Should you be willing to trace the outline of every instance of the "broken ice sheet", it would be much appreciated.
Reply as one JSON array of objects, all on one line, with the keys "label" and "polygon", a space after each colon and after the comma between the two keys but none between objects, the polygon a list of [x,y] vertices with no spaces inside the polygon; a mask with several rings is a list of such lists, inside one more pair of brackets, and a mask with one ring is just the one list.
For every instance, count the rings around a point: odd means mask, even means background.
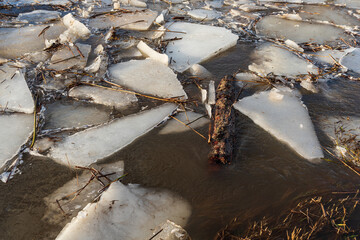
[{"label": "broken ice sheet", "polygon": [[170,65],[175,71],[182,72],[189,68],[194,64],[204,61],[236,45],[238,38],[238,36],[230,32],[231,31],[224,28],[197,24],[181,22],[176,22],[169,25],[167,29],[171,30],[165,34],[165,39],[170,40],[175,38],[179,38],[178,40],[170,41],[166,49],[166,53],[172,61]]},{"label": "broken ice sheet", "polygon": [[[84,170],[82,173],[66,183],[48,196],[43,199],[47,207],[46,211],[42,219],[52,224],[59,224],[64,227],[64,214],[60,210],[56,200],[58,200],[63,211],[70,217],[75,217],[79,211],[81,211],[88,203],[93,202],[96,197],[100,194],[99,192],[104,186],[95,178],[87,185],[88,182],[92,176],[92,172],[88,170]],[[124,171],[124,161],[117,161],[119,162],[104,164],[92,165],[92,168],[99,170],[103,175],[112,174],[107,177],[111,182],[122,176]],[[108,180],[104,178],[99,178],[104,184],[108,184]],[[78,194],[78,190],[85,186],[87,186]]]},{"label": "broken ice sheet", "polygon": [[152,95],[165,98],[180,97],[186,97],[186,93],[185,93],[181,84],[178,80],[176,74],[168,67],[161,62],[150,59],[143,60],[133,60],[112,65],[109,69],[109,74],[112,80],[116,83],[124,87],[129,88],[134,91]]},{"label": "broken ice sheet", "polygon": [[[186,111],[188,112],[181,112],[174,116],[175,119],[168,120],[164,127],[159,131],[159,134],[169,134],[178,133],[191,130],[189,127],[194,128],[192,129],[198,128],[204,126],[209,123],[209,119],[207,119],[207,117],[202,114]],[[187,126],[183,125],[186,124]]]},{"label": "broken ice sheet", "polygon": [[196,9],[188,11],[188,15],[197,20],[206,21],[208,21],[221,17],[221,13],[217,11],[213,10],[201,9]]},{"label": "broken ice sheet", "polygon": [[151,10],[147,9],[145,10],[139,10],[127,13],[127,12],[116,14],[118,13],[111,14],[107,14],[99,15],[94,17],[89,20],[89,26],[92,28],[103,29],[112,28],[110,27],[132,30],[148,30],[157,16],[157,13]]},{"label": "broken ice sheet", "polygon": [[253,120],[258,125],[278,139],[291,147],[301,156],[313,162],[316,162],[318,158],[323,158],[323,153],[307,110],[297,95],[300,95],[296,91],[285,87],[280,89],[273,89],[270,91],[261,92],[248,97],[246,97],[234,104],[235,108]]},{"label": "broken ice sheet", "polygon": [[90,128],[67,137],[50,149],[49,156],[59,163],[69,166],[87,166],[114,153],[131,143],[137,138],[151,130],[175,110],[177,106],[174,104],[165,104],[156,108],[114,120],[109,123],[96,127]]},{"label": "broken ice sheet", "polygon": [[0,114],[0,167],[2,167],[5,163],[16,155],[19,151],[22,145],[26,143],[31,135],[32,134],[34,121],[33,120],[33,115],[29,114]]},{"label": "broken ice sheet", "polygon": [[87,86],[79,86],[72,88],[69,92],[69,96],[79,99],[88,100],[98,104],[102,104],[107,106],[114,107],[117,109],[122,109],[129,106],[133,103],[138,102],[137,98],[134,94],[130,94],[122,92],[105,89],[97,87]]},{"label": "broken ice sheet", "polygon": [[142,188],[137,185],[130,184],[126,186],[119,182],[115,182],[103,193],[99,202],[87,205],[69,224],[65,226],[56,239],[61,240],[65,239],[80,240],[84,239],[91,240],[104,239],[102,240],[119,239],[135,240],[142,239],[151,239],[154,228],[166,221],[168,219],[180,225],[184,226],[189,218],[191,211],[189,204],[184,200],[177,196],[167,191],[158,191]]},{"label": "broken ice sheet", "polygon": [[317,62],[329,64],[333,65],[339,62],[340,58],[346,54],[346,51],[336,50],[322,50],[324,51],[319,51],[315,53],[312,53],[312,55]]},{"label": "broken ice sheet", "polygon": [[345,55],[340,59],[340,64],[349,70],[350,70],[356,73],[360,74],[360,48],[351,48],[353,49],[349,49]]},{"label": "broken ice sheet", "polygon": [[29,5],[59,5],[64,6],[75,2],[78,0],[6,0],[5,2],[9,3],[12,5],[20,6]]},{"label": "broken ice sheet", "polygon": [[71,128],[83,127],[89,125],[96,125],[104,123],[110,121],[110,111],[96,107],[92,105],[79,102],[56,102],[46,106],[45,116],[46,122],[43,129]]},{"label": "broken ice sheet", "polygon": [[34,102],[30,91],[26,82],[23,74],[19,68],[13,67],[9,65],[0,66],[0,110],[3,111],[9,110],[10,111],[14,111],[28,113],[32,113],[34,110]]},{"label": "broken ice sheet", "polygon": [[[66,27],[61,23],[55,23],[57,24],[40,25],[34,26],[30,26],[18,28],[0,28],[0,57],[9,58],[14,58],[21,57],[23,54],[28,53],[40,51],[44,49],[46,45],[45,44],[45,39],[53,39],[57,38],[60,34],[66,30]],[[39,36],[40,33],[44,33],[42,34]]]},{"label": "broken ice sheet", "polygon": [[33,10],[35,11],[24,13],[20,13],[16,19],[17,21],[31,23],[44,23],[60,19],[60,13],[56,11],[38,10]]},{"label": "broken ice sheet", "polygon": [[82,69],[86,66],[88,57],[91,50],[91,46],[89,45],[83,44],[77,43],[79,44],[73,44],[70,46],[63,46],[62,48],[55,52],[51,58],[50,64],[48,67],[49,69],[60,70],[65,70],[71,68]]},{"label": "broken ice sheet", "polygon": [[285,40],[288,39],[292,40],[297,43],[305,43],[310,42],[320,44],[326,44],[334,47],[341,38],[347,41],[351,40],[351,36],[345,33],[345,30],[328,24],[317,23],[313,23],[302,21],[297,21],[281,18],[277,16],[266,16],[259,20],[256,26],[256,32],[260,35],[270,38],[281,39]]},{"label": "broken ice sheet", "polygon": [[264,77],[270,73],[272,73],[275,75],[279,75],[289,77],[297,77],[295,76],[311,73],[316,74],[318,71],[317,67],[305,60],[300,58],[291,52],[287,50],[280,46],[275,45],[268,43],[259,46],[254,52],[252,56],[256,62],[249,65],[249,70],[253,71]]}]

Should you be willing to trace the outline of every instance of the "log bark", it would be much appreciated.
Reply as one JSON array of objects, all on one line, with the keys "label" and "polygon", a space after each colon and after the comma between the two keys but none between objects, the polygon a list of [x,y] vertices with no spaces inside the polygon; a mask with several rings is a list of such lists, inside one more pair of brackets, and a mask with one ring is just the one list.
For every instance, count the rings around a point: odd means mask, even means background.
[{"label": "log bark", "polygon": [[236,100],[236,95],[237,95],[234,77],[230,76],[225,76],[220,82],[217,88],[216,93],[216,102],[215,106],[213,110],[211,139],[210,138],[211,150],[209,156],[209,160],[211,164],[230,164],[233,157],[234,148],[235,140],[235,112],[232,107],[233,104]]}]

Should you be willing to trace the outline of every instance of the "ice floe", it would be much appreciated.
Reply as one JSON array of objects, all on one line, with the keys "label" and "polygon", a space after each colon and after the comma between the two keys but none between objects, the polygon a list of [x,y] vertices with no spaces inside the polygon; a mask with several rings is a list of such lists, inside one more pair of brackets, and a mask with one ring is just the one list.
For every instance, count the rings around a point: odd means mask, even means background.
[{"label": "ice floe", "polygon": [[[178,133],[186,131],[191,130],[189,127],[194,128],[192,129],[198,128],[204,126],[209,123],[209,119],[207,119],[204,115],[197,113],[187,111],[189,112],[183,112],[179,113],[175,116],[173,116],[177,119],[172,119],[167,121],[166,125],[159,131],[159,134],[169,134]],[[187,126],[183,125],[186,124]]]},{"label": "ice floe", "polygon": [[297,21],[285,19],[277,16],[267,16],[259,20],[259,21],[256,25],[256,30],[258,34],[270,38],[282,39],[284,40],[288,39],[292,40],[297,43],[303,43],[310,42],[319,44],[323,44],[334,45],[341,37],[346,41],[350,39],[350,35],[346,34],[344,29],[340,28],[327,24],[317,23],[313,23],[302,21]]},{"label": "ice floe", "polygon": [[196,9],[188,11],[188,15],[197,20],[206,21],[212,20],[217,18],[221,17],[221,13],[217,11],[213,10],[201,9]]},{"label": "ice floe", "polygon": [[296,91],[285,88],[273,89],[270,91],[260,92],[249,97],[245,97],[233,105],[235,108],[253,120],[258,125],[281,141],[287,144],[295,150],[298,154],[307,159],[312,161],[315,159],[322,158],[323,154],[312,123],[307,110],[297,95]]},{"label": "ice floe", "polygon": [[52,57],[51,56],[50,64],[48,67],[49,69],[60,70],[65,70],[71,68],[80,69],[84,69],[85,65],[86,67],[88,57],[91,50],[91,46],[86,44],[82,44],[78,43],[68,47],[64,47],[54,53]]},{"label": "ice floe", "polygon": [[229,30],[219,27],[182,22],[176,22],[168,26],[170,32],[166,32],[165,39],[169,39],[179,38],[181,39],[172,41],[167,45],[166,54],[171,58],[170,64],[173,69],[179,72],[182,72],[186,70],[194,64],[204,61],[236,45],[238,38],[238,36],[234,34]]},{"label": "ice floe", "polygon": [[353,48],[349,50],[340,60],[340,64],[349,70],[350,70],[356,73],[360,74],[360,48]]},{"label": "ice floe", "polygon": [[24,13],[20,13],[17,18],[17,21],[21,22],[34,23],[44,23],[60,19],[60,13],[56,11],[40,10],[35,10],[35,11]]},{"label": "ice floe", "polygon": [[147,9],[146,10],[142,10],[126,13],[115,14],[109,15],[100,15],[90,19],[89,21],[89,25],[91,28],[104,29],[111,28],[111,27],[124,29],[135,30],[147,30],[152,24],[157,17],[157,13],[151,10]]},{"label": "ice floe", "polygon": [[28,113],[32,113],[34,110],[34,102],[32,96],[25,79],[23,74],[20,70],[15,67],[11,67],[10,65],[4,65],[0,67],[0,110],[5,111],[14,111]]},{"label": "ice floe", "polygon": [[88,100],[98,104],[102,104],[107,106],[114,107],[117,109],[122,109],[129,106],[133,103],[138,102],[137,97],[133,94],[110,90],[97,87],[87,86],[79,86],[72,88],[69,92],[69,96],[79,99]]},{"label": "ice floe", "polygon": [[168,220],[175,222],[180,225],[185,225],[191,212],[189,204],[182,199],[168,192],[163,191],[161,192],[142,188],[137,185],[131,185],[126,186],[119,182],[116,182],[111,185],[107,191],[103,193],[99,202],[87,205],[60,233],[56,239],[58,240],[67,239],[71,239],[75,240],[80,239],[96,240],[101,239],[105,240],[109,239],[126,239],[130,240],[145,239],[151,239],[154,228]]},{"label": "ice floe", "polygon": [[161,62],[150,59],[143,60],[133,60],[112,65],[109,69],[109,73],[112,80],[116,83],[122,86],[141,93],[153,95],[160,97],[166,98],[177,97],[186,97],[186,93],[184,91],[182,86],[178,80],[176,74],[168,67]]},{"label": "ice floe", "polygon": [[303,59],[300,58],[291,52],[287,50],[280,46],[274,45],[268,43],[259,46],[254,52],[253,56],[255,63],[250,64],[248,69],[257,73],[262,76],[266,76],[267,74],[272,73],[276,75],[280,75],[288,77],[293,77],[310,73],[317,73],[318,71],[317,67]]},{"label": "ice floe", "polygon": [[19,151],[22,145],[26,143],[31,135],[33,130],[34,121],[33,119],[33,115],[27,114],[0,114],[0,143],[1,141],[0,148],[0,167],[2,167],[6,162],[14,157]]},{"label": "ice floe", "polygon": [[173,104],[164,104],[162,106],[136,114],[117,119],[107,124],[97,127],[90,128],[67,137],[50,149],[49,156],[59,163],[70,166],[87,166],[116,152],[129,144],[137,138],[146,133],[152,129],[175,110],[177,106]]}]

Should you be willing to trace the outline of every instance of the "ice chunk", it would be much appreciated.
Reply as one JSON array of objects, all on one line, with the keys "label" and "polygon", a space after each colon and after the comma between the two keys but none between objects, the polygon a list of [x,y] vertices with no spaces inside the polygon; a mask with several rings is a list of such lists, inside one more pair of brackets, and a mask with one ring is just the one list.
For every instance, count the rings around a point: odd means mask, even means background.
[{"label": "ice chunk", "polygon": [[196,9],[188,11],[188,15],[195,19],[203,21],[207,21],[215,19],[221,17],[221,13],[217,11],[213,10],[199,9]]},{"label": "ice chunk", "polygon": [[[58,206],[57,201],[58,200],[61,207],[66,214],[71,216],[71,217],[75,217],[79,211],[81,211],[88,203],[93,201],[100,193],[99,192],[103,187],[96,179],[92,180],[81,192],[78,196],[77,194],[79,189],[80,189],[86,185],[92,176],[92,172],[86,170],[75,178],[69,181],[48,196],[44,198],[44,201],[47,206],[43,219],[52,224],[60,224],[64,222],[64,214],[60,211]],[[118,162],[106,164],[92,165],[93,168],[100,170],[101,174],[106,175],[106,174],[115,173],[106,177],[111,181],[113,181],[122,176],[124,171],[124,161],[118,161]],[[100,178],[105,184],[109,184],[106,178]]]},{"label": "ice chunk", "polygon": [[189,204],[182,199],[168,192],[163,191],[161,192],[142,188],[137,185],[131,185],[126,186],[119,182],[114,182],[107,191],[103,193],[99,202],[87,205],[59,234],[56,240],[70,239],[75,240],[83,240],[81,239],[93,240],[104,239],[102,240],[119,239],[135,240],[142,239],[150,239],[154,228],[164,222],[168,219],[181,225],[185,224],[191,212]]},{"label": "ice chunk", "polygon": [[189,69],[190,74],[197,77],[204,79],[212,79],[214,77],[206,68],[199,64],[193,64]]},{"label": "ice chunk", "polygon": [[235,76],[237,80],[242,81],[246,81],[244,82],[248,81],[250,82],[257,81],[261,81],[261,78],[258,76],[252,73],[246,72],[243,72],[236,74],[236,76]]},{"label": "ice chunk", "polygon": [[359,73],[360,75],[360,48],[354,48],[350,50],[349,50],[346,55],[343,56],[340,60],[340,64],[350,70],[356,73]]},{"label": "ice chunk", "polygon": [[224,4],[224,1],[222,0],[212,0],[208,1],[205,1],[206,6],[209,8],[222,8]]},{"label": "ice chunk", "polygon": [[230,32],[231,31],[224,28],[204,25],[181,22],[176,22],[168,26],[168,27],[171,32],[166,32],[165,39],[170,39],[179,38],[182,40],[170,41],[165,52],[171,59],[170,63],[173,69],[179,72],[182,72],[186,70],[194,64],[204,61],[236,45],[238,38],[238,36]]},{"label": "ice chunk", "polygon": [[14,58],[21,57],[23,54],[33,52],[39,51],[45,48],[45,40],[57,38],[66,28],[62,23],[56,23],[58,24],[44,25],[30,26],[18,28],[0,28],[0,56],[6,58]]},{"label": "ice chunk", "polygon": [[324,157],[319,142],[315,133],[313,125],[306,109],[294,91],[283,87],[281,90],[275,89],[255,94],[249,97],[245,97],[233,105],[235,108],[253,120],[258,125],[281,141],[287,144],[295,150],[300,155],[308,160],[312,160]]},{"label": "ice chunk", "polygon": [[244,4],[240,6],[239,9],[243,11],[249,12],[262,11],[267,10],[267,7],[263,6],[261,6],[253,4]]},{"label": "ice chunk", "polygon": [[110,111],[106,111],[92,105],[87,105],[77,102],[56,102],[48,105],[45,112],[45,116],[46,122],[44,127],[45,129],[68,128],[72,128],[83,127],[89,125],[96,125],[104,123],[110,121]]},{"label": "ice chunk", "polygon": [[277,15],[281,18],[282,18],[290,20],[294,20],[301,21],[302,19],[299,14],[280,14],[282,15]]},{"label": "ice chunk", "polygon": [[314,57],[318,62],[330,64],[334,64],[339,62],[340,58],[346,54],[346,52],[339,50],[322,50],[324,51],[319,51],[313,54]]},{"label": "ice chunk", "polygon": [[107,124],[97,127],[91,128],[67,137],[52,148],[50,150],[49,156],[61,164],[73,166],[77,165],[81,166],[85,166],[111,155],[129,144],[137,138],[151,130],[160,122],[176,109],[176,105],[172,104],[164,104],[163,106],[136,114],[117,119]]},{"label": "ice chunk", "polygon": [[87,61],[87,59],[91,50],[91,45],[83,44],[77,43],[79,44],[73,44],[73,45],[69,47],[65,47],[65,46],[56,52],[55,52],[51,58],[50,64],[48,67],[49,69],[60,70],[65,70],[71,68],[79,69],[83,69],[86,65]]},{"label": "ice chunk", "polygon": [[129,106],[131,104],[138,101],[135,95],[106,89],[96,87],[88,86],[80,86],[72,88],[69,92],[69,96],[80,99],[90,99],[92,102],[109,106],[114,107],[117,109],[122,109]]},{"label": "ice chunk", "polygon": [[216,102],[215,84],[215,83],[212,79],[209,83],[208,94],[208,104],[214,105]]},{"label": "ice chunk", "polygon": [[143,54],[147,57],[149,57],[149,58],[160,62],[167,66],[168,66],[169,60],[168,56],[166,54],[162,54],[157,52],[151,48],[145,43],[142,41],[141,40],[137,46],[137,47],[142,53]]},{"label": "ice chunk", "polygon": [[280,75],[290,77],[296,77],[297,75],[308,74],[308,72],[313,73],[317,73],[318,69],[312,64],[303,59],[300,58],[291,52],[279,46],[274,45],[270,44],[263,44],[258,47],[253,54],[256,63],[249,64],[249,70],[253,71],[257,73],[262,76],[266,76],[267,74],[272,73],[276,75]]},{"label": "ice chunk", "polygon": [[29,114],[12,114],[8,115],[4,114],[0,114],[0,143],[1,141],[0,148],[0,167],[2,167],[5,163],[16,155],[19,151],[22,145],[26,143],[32,132],[34,123],[33,116]]},{"label": "ice chunk", "polygon": [[259,21],[256,25],[256,30],[259,35],[265,36],[271,38],[286,39],[290,39],[297,43],[302,43],[311,42],[321,44],[328,44],[335,45],[334,41],[335,42],[341,38],[345,39],[345,41],[349,40],[350,36],[345,33],[345,30],[331,25],[318,23],[313,23],[302,21],[295,21],[282,18],[275,16],[267,16],[259,20]]},{"label": "ice chunk", "polygon": [[120,0],[119,2],[123,5],[128,5],[136,7],[145,8],[147,7],[147,5],[144,1],[136,0]]},{"label": "ice chunk", "polygon": [[159,230],[157,229],[156,228],[153,234],[155,235],[156,233],[156,236],[154,236],[153,240],[191,240],[191,239],[187,232],[180,226],[168,220],[162,225],[161,225]]},{"label": "ice chunk", "polygon": [[89,20],[89,26],[92,28],[104,29],[112,27],[117,28],[132,30],[145,30],[149,29],[152,24],[157,17],[157,13],[148,9],[143,10],[126,13],[107,15],[100,15],[96,17]]},{"label": "ice chunk", "polygon": [[167,134],[178,133],[186,131],[191,130],[190,128],[184,125],[185,123],[193,129],[201,127],[209,123],[209,121],[204,115],[193,112],[181,112],[174,117],[177,119],[172,119],[167,122],[165,126],[165,127],[160,130],[159,134]]},{"label": "ice chunk", "polygon": [[68,29],[59,36],[61,44],[62,43],[70,42],[74,42],[78,39],[87,39],[90,35],[90,30],[82,23],[75,19],[71,13],[68,13],[68,14],[64,16],[62,20],[64,25],[68,28]]},{"label": "ice chunk", "polygon": [[110,75],[114,82],[123,86],[131,89],[135,91],[143,93],[157,96],[165,98],[178,97],[187,96],[176,76],[170,68],[159,62],[151,59],[146,59],[144,60],[133,60],[116,64],[110,67],[109,70]]},{"label": "ice chunk", "polygon": [[17,21],[32,23],[44,23],[60,19],[60,13],[56,11],[39,10],[35,10],[35,11],[24,13],[20,13],[17,18]]},{"label": "ice chunk", "polygon": [[69,4],[74,3],[74,1],[68,0],[7,0],[6,3],[10,3],[10,4],[18,6],[29,5],[53,5],[64,6]]},{"label": "ice chunk", "polygon": [[12,67],[8,65],[0,66],[0,110],[3,111],[7,110],[28,113],[32,113],[34,110],[34,102],[30,91],[26,82],[23,73],[16,68]]},{"label": "ice chunk", "polygon": [[286,39],[288,40],[284,40],[286,41],[284,42],[287,46],[300,52],[304,52],[304,49],[299,46],[298,44],[293,41],[289,39]]}]

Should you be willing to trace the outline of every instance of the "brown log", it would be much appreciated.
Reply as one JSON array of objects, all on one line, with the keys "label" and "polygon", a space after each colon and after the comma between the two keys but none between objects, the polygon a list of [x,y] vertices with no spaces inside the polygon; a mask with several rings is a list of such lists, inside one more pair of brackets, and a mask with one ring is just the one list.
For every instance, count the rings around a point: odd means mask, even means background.
[{"label": "brown log", "polygon": [[235,134],[235,113],[232,107],[233,104],[236,100],[237,95],[234,77],[230,76],[225,76],[220,82],[217,88],[216,93],[216,103],[213,111],[212,124],[212,130],[210,142],[211,146],[211,150],[209,156],[209,160],[211,164],[217,163],[218,164],[230,164],[234,154],[233,154]]}]

